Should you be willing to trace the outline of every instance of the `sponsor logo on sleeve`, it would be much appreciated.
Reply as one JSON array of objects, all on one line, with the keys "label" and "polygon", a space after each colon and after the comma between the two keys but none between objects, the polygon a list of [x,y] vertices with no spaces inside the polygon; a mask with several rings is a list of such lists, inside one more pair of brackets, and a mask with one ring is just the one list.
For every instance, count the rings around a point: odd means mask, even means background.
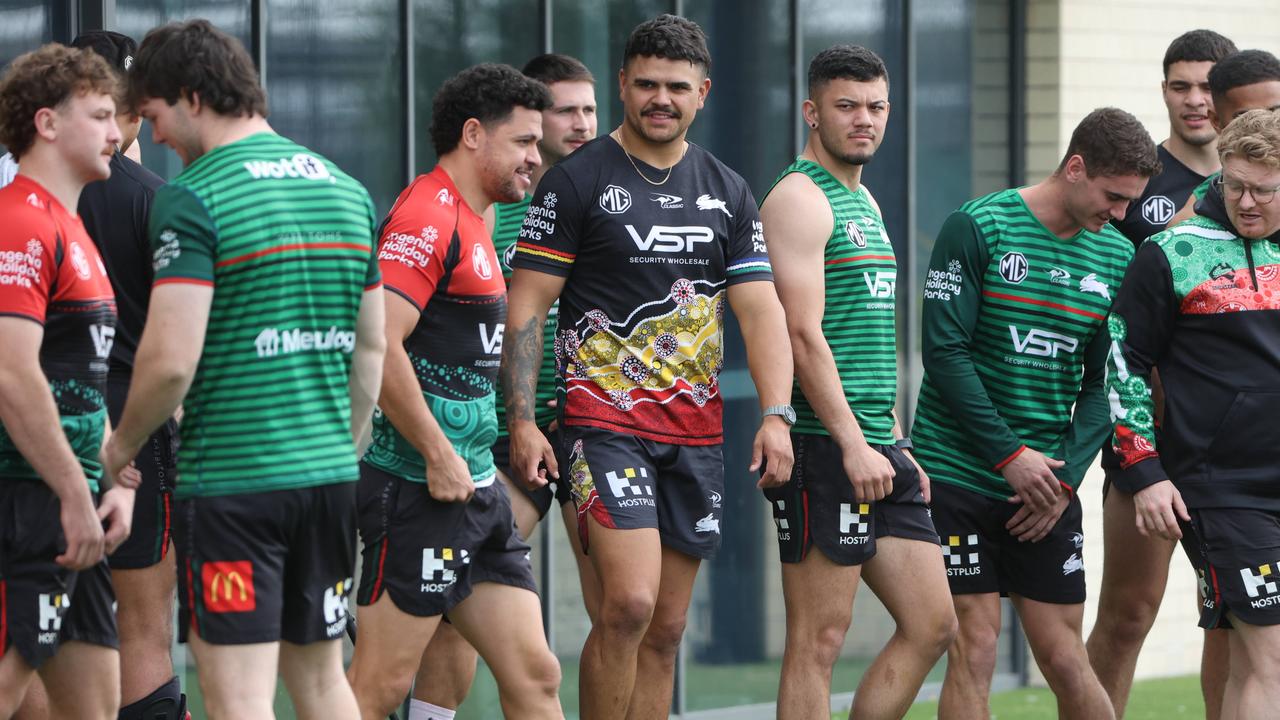
[{"label": "sponsor logo on sleeve", "polygon": [[153,269],[157,271],[167,268],[172,262],[180,257],[181,253],[179,239],[175,229],[165,229],[159,234],[160,245],[153,251]]},{"label": "sponsor logo on sleeve", "polygon": [[422,228],[419,235],[397,232],[391,232],[386,235],[379,249],[378,259],[390,262],[398,262],[408,267],[425,267],[434,253],[434,247],[440,232],[433,226],[429,225]]},{"label": "sponsor logo on sleeve", "polygon": [[33,238],[28,241],[24,252],[20,251],[0,251],[0,286],[15,286],[28,289],[40,283],[40,272],[43,266],[44,245],[37,239]]},{"label": "sponsor logo on sleeve", "polygon": [[961,272],[961,265],[958,260],[952,259],[945,269],[929,269],[927,274],[924,292],[925,299],[939,300],[947,303],[954,297],[960,295],[963,285],[963,276]]}]

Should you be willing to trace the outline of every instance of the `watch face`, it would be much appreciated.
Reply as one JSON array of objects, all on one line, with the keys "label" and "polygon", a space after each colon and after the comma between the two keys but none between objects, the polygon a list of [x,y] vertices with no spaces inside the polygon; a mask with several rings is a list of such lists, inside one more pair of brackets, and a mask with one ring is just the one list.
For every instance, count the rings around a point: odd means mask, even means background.
[{"label": "watch face", "polygon": [[788,405],[783,408],[783,419],[790,425],[794,425],[797,420],[796,412],[792,406]]}]

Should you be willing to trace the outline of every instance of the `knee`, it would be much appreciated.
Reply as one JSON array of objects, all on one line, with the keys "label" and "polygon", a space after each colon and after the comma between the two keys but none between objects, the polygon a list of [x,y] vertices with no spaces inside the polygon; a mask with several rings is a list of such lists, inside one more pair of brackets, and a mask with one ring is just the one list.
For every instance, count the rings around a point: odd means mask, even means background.
[{"label": "knee", "polygon": [[1072,691],[1081,687],[1089,667],[1087,659],[1078,647],[1069,644],[1052,648],[1040,663],[1041,669],[1049,683],[1057,689]]},{"label": "knee", "polygon": [[409,694],[412,687],[412,674],[407,675],[400,673],[387,672],[373,673],[359,673],[354,665],[349,672],[348,678],[361,709],[374,708],[383,718],[393,712]]},{"label": "knee", "polygon": [[546,697],[557,697],[562,679],[561,669],[558,660],[554,654],[548,649],[527,663],[527,681],[534,692],[539,695]]},{"label": "knee", "polygon": [[1099,609],[1098,623],[1103,626],[1102,631],[1115,642],[1126,645],[1143,642],[1152,627],[1160,605],[1160,597],[1150,597],[1148,593],[1125,594],[1123,602],[1107,604],[1110,606]]},{"label": "knee", "polygon": [[972,626],[968,627],[958,626],[952,635],[954,641],[949,644],[952,663],[966,669],[969,673],[988,678],[994,673],[997,660],[998,646],[998,631],[989,627]]},{"label": "knee", "polygon": [[[955,642],[959,629],[958,621],[954,613],[949,608],[944,611],[937,613],[915,627],[900,628],[910,643],[919,648],[921,653],[935,659],[941,657]],[[994,637],[991,643],[994,651]]]},{"label": "knee", "polygon": [[655,599],[652,595],[640,592],[608,596],[602,599],[600,610],[600,628],[611,635],[639,639],[644,635],[653,617],[655,606]]},{"label": "knee", "polygon": [[650,623],[644,638],[645,647],[655,652],[664,659],[674,661],[686,626],[686,619],[682,616],[669,618],[654,618]]},{"label": "knee", "polygon": [[807,658],[819,667],[825,669],[833,667],[840,657],[851,622],[850,615],[832,615],[817,619],[813,624],[804,623],[793,632],[788,630],[788,643],[799,658]]}]

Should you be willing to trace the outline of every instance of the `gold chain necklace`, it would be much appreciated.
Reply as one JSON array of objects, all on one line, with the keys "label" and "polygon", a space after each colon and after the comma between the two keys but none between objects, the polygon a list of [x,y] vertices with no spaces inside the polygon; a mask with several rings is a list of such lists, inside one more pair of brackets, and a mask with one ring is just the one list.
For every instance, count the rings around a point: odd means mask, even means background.
[{"label": "gold chain necklace", "polygon": [[666,176],[660,181],[655,181],[651,180],[642,172],[629,152],[626,148],[622,138],[622,133],[618,132],[615,139],[636,172],[644,181],[654,186],[662,186],[669,180],[673,172],[675,165],[679,163],[682,159],[688,148],[688,143],[685,144],[680,157],[675,164],[668,168]]}]

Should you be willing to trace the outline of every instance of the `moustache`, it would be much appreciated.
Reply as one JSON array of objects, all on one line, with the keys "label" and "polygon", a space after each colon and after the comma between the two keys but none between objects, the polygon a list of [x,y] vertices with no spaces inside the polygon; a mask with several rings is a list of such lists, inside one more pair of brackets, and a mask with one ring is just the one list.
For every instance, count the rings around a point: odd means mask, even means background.
[{"label": "moustache", "polygon": [[648,108],[641,112],[641,115],[646,117],[652,114],[661,112],[662,113],[670,115],[674,118],[679,119],[682,117],[682,113],[670,106],[656,106]]}]

